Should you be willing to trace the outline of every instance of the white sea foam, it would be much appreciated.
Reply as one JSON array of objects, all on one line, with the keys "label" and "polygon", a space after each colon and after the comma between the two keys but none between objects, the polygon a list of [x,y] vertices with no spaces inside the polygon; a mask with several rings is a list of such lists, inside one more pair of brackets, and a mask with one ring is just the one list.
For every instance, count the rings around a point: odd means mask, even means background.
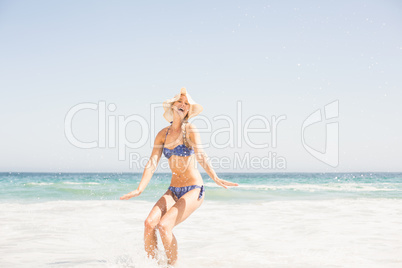
[{"label": "white sea foam", "polygon": [[[279,201],[236,204],[220,201],[206,201],[194,214],[173,230],[178,241],[180,267],[401,267],[402,237],[402,200],[378,199],[336,199],[338,200],[302,201]],[[26,266],[37,267],[43,266],[94,267],[158,267],[156,261],[146,260],[143,246],[143,223],[154,203],[132,199],[128,201],[62,201],[25,204],[11,203],[0,203],[1,219],[0,238],[0,267]]]},{"label": "white sea foam", "polygon": [[[379,191],[395,191],[395,187],[391,187],[389,183],[364,184],[365,183],[339,183],[317,184],[292,184],[286,185],[282,184],[277,186],[275,185],[263,185],[240,184],[235,188],[251,190],[255,189],[258,190],[270,190],[274,191],[281,190],[307,191],[311,192],[318,191],[328,191],[351,192],[356,192]],[[222,187],[214,183],[206,183],[205,186],[213,188],[219,188]]]},{"label": "white sea foam", "polygon": [[52,185],[55,183],[51,183],[39,182],[40,183],[33,182],[29,182],[31,183],[26,183],[26,185],[42,186],[48,185]]},{"label": "white sea foam", "polygon": [[93,182],[63,182],[63,184],[74,185],[98,185],[101,183]]}]

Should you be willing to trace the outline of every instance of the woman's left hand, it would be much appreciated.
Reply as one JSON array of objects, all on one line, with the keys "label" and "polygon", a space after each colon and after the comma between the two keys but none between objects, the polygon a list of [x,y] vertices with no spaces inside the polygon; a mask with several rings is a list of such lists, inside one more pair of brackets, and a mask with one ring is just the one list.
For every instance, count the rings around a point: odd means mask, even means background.
[{"label": "woman's left hand", "polygon": [[227,186],[238,186],[238,184],[236,183],[231,182],[221,179],[217,177],[213,179],[218,185],[224,187],[226,190],[227,188]]},{"label": "woman's left hand", "polygon": [[139,196],[142,193],[137,189],[133,191],[121,197],[120,196],[120,200],[127,200],[133,197]]}]

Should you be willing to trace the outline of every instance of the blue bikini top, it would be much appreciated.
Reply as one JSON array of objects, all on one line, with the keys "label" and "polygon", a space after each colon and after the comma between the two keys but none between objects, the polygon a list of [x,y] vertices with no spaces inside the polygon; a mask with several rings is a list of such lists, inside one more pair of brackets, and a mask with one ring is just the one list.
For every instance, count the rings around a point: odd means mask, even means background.
[{"label": "blue bikini top", "polygon": [[[189,156],[193,154],[194,154],[194,150],[192,148],[188,148],[184,143],[184,140],[186,135],[186,131],[183,131],[183,144],[181,144],[172,149],[164,148],[163,149],[163,153],[165,156],[165,157],[169,159],[172,155],[183,156]],[[165,140],[164,144],[166,142],[166,138],[170,127],[170,125],[165,136]],[[185,127],[184,128],[185,130]]]}]

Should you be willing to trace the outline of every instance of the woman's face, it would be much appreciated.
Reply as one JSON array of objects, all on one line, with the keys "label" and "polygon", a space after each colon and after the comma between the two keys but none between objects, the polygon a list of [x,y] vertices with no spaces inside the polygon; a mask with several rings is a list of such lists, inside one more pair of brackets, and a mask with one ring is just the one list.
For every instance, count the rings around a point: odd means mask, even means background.
[{"label": "woman's face", "polygon": [[182,119],[187,115],[190,108],[190,103],[189,105],[188,100],[186,96],[185,95],[181,95],[180,99],[173,103],[172,107],[174,111],[178,112],[178,113]]}]

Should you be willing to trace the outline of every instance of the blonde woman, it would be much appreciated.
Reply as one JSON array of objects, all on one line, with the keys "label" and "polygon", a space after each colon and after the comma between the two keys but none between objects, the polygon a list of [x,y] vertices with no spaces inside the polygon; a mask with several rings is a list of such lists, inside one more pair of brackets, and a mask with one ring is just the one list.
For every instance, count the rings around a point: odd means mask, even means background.
[{"label": "blonde woman", "polygon": [[144,191],[152,176],[160,160],[162,153],[168,158],[169,166],[172,172],[171,182],[169,188],[154,206],[145,221],[145,230],[144,235],[145,249],[149,257],[155,257],[157,246],[157,241],[156,230],[159,231],[168,260],[168,263],[173,265],[177,260],[178,250],[178,244],[176,239],[172,232],[174,227],[189,217],[195,210],[199,208],[203,201],[205,191],[202,178],[197,168],[196,161],[201,165],[209,176],[219,185],[225,188],[229,186],[237,186],[238,184],[223,180],[219,178],[207,160],[207,156],[201,147],[201,143],[200,136],[195,126],[187,122],[189,119],[199,114],[203,109],[202,105],[195,103],[184,87],[174,98],[165,101],[163,104],[164,110],[164,117],[171,125],[161,130],[156,136],[151,156],[144,170],[142,178],[137,189],[119,198],[125,200],[138,196]]}]

